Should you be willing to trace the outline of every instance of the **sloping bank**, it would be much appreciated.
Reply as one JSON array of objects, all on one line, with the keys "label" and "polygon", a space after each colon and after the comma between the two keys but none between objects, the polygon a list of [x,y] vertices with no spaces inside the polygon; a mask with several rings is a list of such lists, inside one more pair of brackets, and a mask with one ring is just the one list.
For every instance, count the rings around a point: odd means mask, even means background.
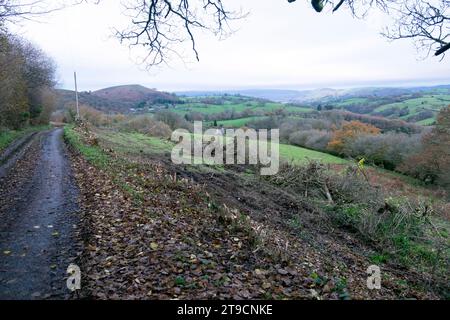
[{"label": "sloping bank", "polygon": [[[123,146],[111,144],[95,128],[83,127],[65,127],[65,137],[72,147],[73,169],[81,191],[82,209],[84,213],[84,232],[85,249],[82,270],[85,295],[97,299],[268,299],[390,299],[402,297],[425,298],[437,298],[434,294],[409,286],[404,287],[405,279],[389,269],[383,274],[383,286],[381,290],[370,290],[366,287],[367,267],[374,262],[361,253],[361,245],[353,237],[316,223],[324,220],[313,211],[308,209],[284,191],[262,181],[260,186],[267,194],[251,191],[255,186],[241,184],[241,177],[231,172],[206,171],[194,173],[173,167],[157,153],[146,153],[143,145],[134,144],[131,135],[124,152],[119,151]],[[301,221],[296,223],[295,216]]]}]

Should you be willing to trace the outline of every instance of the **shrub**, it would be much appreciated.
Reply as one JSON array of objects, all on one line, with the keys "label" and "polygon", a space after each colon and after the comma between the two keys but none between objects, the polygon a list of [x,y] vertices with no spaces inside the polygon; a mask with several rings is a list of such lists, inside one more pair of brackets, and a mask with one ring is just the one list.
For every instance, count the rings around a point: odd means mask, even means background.
[{"label": "shrub", "polygon": [[67,122],[66,120],[65,113],[61,110],[57,110],[51,114],[50,121],[58,123],[62,123]]},{"label": "shrub", "polygon": [[310,133],[311,130],[305,131],[307,130],[303,131],[297,131],[293,133],[289,136],[289,143],[294,145],[301,146],[306,146],[306,142]]},{"label": "shrub", "polygon": [[329,167],[317,161],[310,161],[307,165],[299,166],[290,164],[285,162],[280,165],[279,172],[277,175],[265,177],[267,180],[280,187],[286,188],[295,193],[301,196],[322,200],[329,200],[330,195],[328,186],[330,178]]},{"label": "shrub", "polygon": [[372,125],[380,129],[384,132],[392,131],[395,132],[411,134],[416,133],[420,133],[423,131],[423,127],[419,125],[408,123],[402,120],[396,119],[390,119],[383,117],[366,115],[340,111],[328,111],[330,112],[325,112],[321,115],[328,118],[332,116],[339,117],[343,120],[347,121],[351,121],[356,120],[368,124]]},{"label": "shrub", "polygon": [[334,130],[332,138],[328,145],[328,149],[335,152],[339,154],[344,154],[346,146],[358,138],[364,136],[378,135],[381,131],[376,127],[372,125],[363,123],[359,121],[351,121],[344,124],[341,129]]},{"label": "shrub", "polygon": [[309,148],[322,151],[325,151],[331,139],[331,133],[327,131],[321,130],[311,129],[313,130],[297,131],[293,133],[289,136],[289,143],[291,144]]},{"label": "shrub", "polygon": [[188,121],[203,121],[205,119],[205,115],[199,112],[190,112],[185,115],[185,119]]},{"label": "shrub", "polygon": [[143,115],[139,116],[134,116],[120,124],[120,128],[126,131],[137,132],[154,136],[160,137],[164,137],[166,138],[170,136],[171,132],[170,127],[166,124],[162,122],[154,120],[153,118],[147,115]]},{"label": "shrub", "polygon": [[172,131],[170,127],[166,124],[158,121],[156,121],[153,126],[150,127],[146,133],[152,136],[158,137],[169,138],[171,135]]},{"label": "shrub", "polygon": [[354,140],[349,142],[345,147],[343,152],[348,156],[355,158],[363,158],[377,165],[380,165],[389,170],[393,170],[400,166],[406,159],[420,150],[421,144],[421,135],[419,134],[412,135],[402,134],[398,134],[390,132],[390,133],[373,136],[364,136],[358,137]]},{"label": "shrub", "polygon": [[190,129],[191,125],[184,118],[179,115],[175,113],[170,111],[164,110],[165,111],[160,111],[156,113],[154,119],[158,121],[160,121],[168,125],[172,130],[181,129]]},{"label": "shrub", "polygon": [[90,123],[95,126],[100,126],[104,124],[106,119],[105,114],[100,111],[97,110],[88,106],[80,106],[80,115],[82,118]]},{"label": "shrub", "polygon": [[429,183],[438,183],[446,189],[450,190],[450,106],[447,107],[442,109],[438,115],[436,125],[431,132],[424,135],[421,149],[417,154],[413,155],[407,159],[400,169],[402,171],[417,178]]},{"label": "shrub", "polygon": [[356,166],[349,166],[345,171],[338,173],[329,169],[329,167],[318,162],[310,162],[309,164],[300,166],[285,163],[281,165],[278,175],[266,178],[271,183],[308,199],[308,204],[314,204],[318,212],[324,210],[332,222],[339,226],[355,233],[375,247],[384,260],[389,257],[406,265],[415,265],[433,270],[446,271],[445,265],[448,255],[442,249],[447,244],[442,242],[441,235],[436,233],[436,228],[429,219],[433,212],[432,206],[425,200],[402,197],[395,198],[387,196],[380,187],[371,185],[366,178],[363,169]]}]

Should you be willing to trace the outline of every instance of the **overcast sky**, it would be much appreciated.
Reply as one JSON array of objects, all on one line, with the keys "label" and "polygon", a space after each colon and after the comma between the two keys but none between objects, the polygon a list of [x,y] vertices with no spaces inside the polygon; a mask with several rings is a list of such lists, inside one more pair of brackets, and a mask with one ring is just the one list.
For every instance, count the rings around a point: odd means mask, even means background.
[{"label": "overcast sky", "polygon": [[[441,62],[435,57],[423,59],[410,41],[390,42],[380,36],[381,29],[386,20],[382,15],[375,14],[367,20],[355,20],[346,11],[341,10],[334,14],[318,14],[313,11],[308,1],[298,1],[289,5],[286,0],[250,0],[240,1],[242,8],[250,12],[249,16],[233,25],[237,32],[225,40],[219,40],[210,35],[198,34],[198,47],[201,62],[194,62],[192,55],[186,64],[173,60],[170,66],[147,72],[143,67],[135,64],[140,52],[132,51],[122,45],[113,36],[113,27],[125,25],[128,20],[123,17],[119,0],[108,0],[99,5],[81,5],[54,13],[42,22],[30,21],[15,30],[47,52],[57,62],[60,87],[72,89],[73,85],[73,70],[77,71],[81,90],[92,90],[120,84],[139,84],[168,91],[187,90],[254,88],[287,88],[294,89],[377,85],[436,84],[450,83],[450,56]],[[223,2],[236,4],[236,1],[228,0]]]}]

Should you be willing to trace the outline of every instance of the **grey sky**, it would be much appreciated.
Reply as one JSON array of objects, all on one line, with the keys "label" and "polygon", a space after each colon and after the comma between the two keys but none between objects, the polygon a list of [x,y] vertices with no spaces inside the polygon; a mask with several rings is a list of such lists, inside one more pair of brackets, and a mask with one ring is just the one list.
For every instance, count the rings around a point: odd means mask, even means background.
[{"label": "grey sky", "polygon": [[[261,87],[272,88],[308,88],[312,87],[420,83],[450,83],[450,56],[441,62],[435,56],[423,60],[412,43],[407,40],[389,43],[378,34],[388,18],[376,13],[367,20],[355,20],[343,9],[334,14],[316,14],[307,1],[299,1],[289,5],[286,0],[247,0],[239,2],[242,8],[250,12],[249,17],[234,24],[236,31],[231,37],[220,41],[208,34],[199,34],[197,39],[201,62],[195,62],[192,55],[186,64],[173,60],[170,68],[165,67],[149,72],[135,63],[141,54],[136,51],[130,51],[114,38],[112,28],[116,26],[123,26],[127,21],[121,13],[120,0],[108,0],[99,5],[82,5],[54,13],[43,22],[27,22],[15,29],[25,37],[38,45],[56,60],[58,67],[58,73],[62,88],[73,88],[73,71],[77,69],[81,90],[93,90],[114,85],[138,83],[150,87],[166,90],[228,89]],[[227,1],[236,5],[236,1]]]}]

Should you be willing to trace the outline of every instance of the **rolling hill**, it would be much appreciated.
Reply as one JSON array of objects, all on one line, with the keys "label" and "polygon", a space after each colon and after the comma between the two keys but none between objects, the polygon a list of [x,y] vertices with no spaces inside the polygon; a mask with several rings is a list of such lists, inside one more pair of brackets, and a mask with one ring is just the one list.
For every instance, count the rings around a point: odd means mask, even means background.
[{"label": "rolling hill", "polygon": [[292,90],[278,90],[274,89],[268,90],[263,89],[253,90],[216,91],[210,92],[205,91],[183,92],[177,94],[189,97],[207,96],[210,95],[230,94],[246,96],[274,101],[282,103],[291,103],[300,104],[315,109],[340,109],[355,113],[404,120],[411,123],[416,123],[422,125],[430,125],[434,123],[437,114],[441,108],[450,105],[450,85],[440,85],[427,87],[423,86],[417,87],[368,87],[362,88],[340,89],[325,88],[313,90],[298,91]]},{"label": "rolling hill", "polygon": [[226,94],[247,96],[279,102],[319,103],[330,102],[341,99],[368,97],[387,98],[397,96],[429,94],[450,94],[450,85],[440,85],[438,86],[432,86],[428,87],[424,86],[416,87],[369,87],[342,89],[323,88],[308,90],[263,89],[226,90],[216,91],[186,91],[174,92],[178,95],[190,97],[209,96],[220,96]]},{"label": "rolling hill", "polygon": [[178,98],[168,93],[158,91],[155,89],[150,89],[140,85],[125,85],[123,86],[119,86],[107,88],[92,92],[93,95],[107,100],[117,102],[121,102],[128,105],[136,105],[142,102],[150,104],[177,102]]},{"label": "rolling hill", "polygon": [[[87,105],[105,112],[118,112],[122,113],[143,112],[150,112],[161,107],[166,107],[178,104],[172,111],[185,114],[188,110],[203,113],[221,112],[231,107],[236,111],[252,108],[250,106],[234,104],[214,105],[208,108],[198,103],[190,104],[191,99],[214,98],[221,100],[231,99],[236,95],[245,98],[259,100],[258,103],[273,104],[278,108],[289,110],[289,103],[300,104],[311,109],[339,109],[355,113],[401,120],[422,125],[432,125],[437,114],[441,108],[450,104],[450,85],[427,87],[373,87],[346,89],[338,89],[326,88],[302,91],[290,90],[264,89],[220,91],[193,91],[177,92],[173,94],[162,92],[139,85],[123,85],[90,92],[81,92],[79,96],[81,104]],[[74,103],[74,92],[69,90],[58,90],[59,96],[59,109]]]},{"label": "rolling hill", "polygon": [[[79,98],[80,104],[89,106],[105,112],[115,112],[128,113],[135,110],[153,106],[153,105],[162,104],[175,103],[179,101],[177,97],[171,94],[151,89],[138,85],[126,85],[122,86],[112,87],[90,92],[79,92]],[[75,97],[75,92],[70,90],[57,89],[58,97],[58,108],[62,109],[74,103]]]}]

